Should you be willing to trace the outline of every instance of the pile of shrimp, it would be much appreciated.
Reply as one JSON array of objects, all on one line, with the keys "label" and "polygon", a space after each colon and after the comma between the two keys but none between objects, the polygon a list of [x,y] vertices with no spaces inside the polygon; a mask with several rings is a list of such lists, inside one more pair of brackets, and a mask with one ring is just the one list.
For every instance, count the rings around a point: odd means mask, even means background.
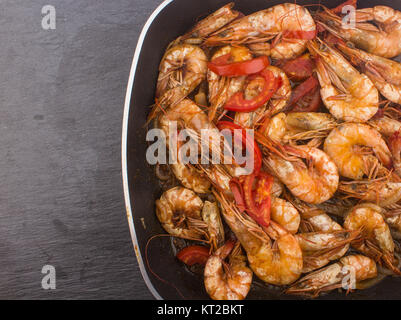
[{"label": "pile of shrimp", "polygon": [[[170,133],[172,121],[200,136],[200,129],[209,129],[216,141],[221,141],[220,122],[231,122],[244,129],[253,129],[255,144],[262,150],[261,170],[271,178],[270,186],[263,190],[269,200],[269,220],[262,223],[246,210],[234,194],[233,181],[245,181],[247,175],[237,163],[208,165],[185,163],[178,154],[176,162],[167,166],[167,173],[160,179],[173,181],[156,202],[156,214],[164,230],[172,236],[184,239],[188,245],[177,257],[184,266],[201,265],[206,292],[214,300],[238,300],[247,298],[255,278],[269,286],[278,286],[284,294],[316,297],[332,290],[341,290],[346,294],[371,287],[384,278],[400,276],[401,198],[401,64],[393,59],[401,53],[401,12],[385,6],[358,9],[355,1],[347,1],[355,10],[356,24],[351,28],[343,25],[343,6],[330,9],[320,5],[313,9],[290,3],[281,4],[247,15],[235,10],[232,2],[200,21],[189,31],[170,43],[160,63],[155,103],[149,117],[150,122],[165,133],[167,147],[176,142],[176,135]],[[259,96],[267,81],[263,77],[243,75],[227,76],[217,74],[209,68],[211,61],[219,61],[229,55],[233,64],[258,59],[270,62],[263,69],[279,83],[268,101],[252,110],[233,111],[224,108],[232,97],[241,93],[246,102]],[[200,141],[213,155],[221,153],[221,144],[208,141]]]}]

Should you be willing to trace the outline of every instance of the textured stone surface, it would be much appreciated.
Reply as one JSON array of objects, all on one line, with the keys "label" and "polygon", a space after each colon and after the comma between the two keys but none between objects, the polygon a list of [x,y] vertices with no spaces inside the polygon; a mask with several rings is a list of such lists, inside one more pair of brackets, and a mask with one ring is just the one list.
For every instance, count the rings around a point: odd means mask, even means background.
[{"label": "textured stone surface", "polygon": [[[160,0],[77,0],[73,1],[51,0],[46,2],[3,0],[0,24],[0,33],[3,43],[0,47],[0,144],[2,151],[0,161],[0,298],[64,298],[135,299],[152,298],[141,277],[132,246],[125,214],[121,177],[120,140],[124,98],[132,57],[141,28]],[[44,264],[55,265],[57,274],[57,290],[48,291],[41,289],[41,270]],[[46,3],[55,6],[57,15],[57,30],[43,30],[41,26],[41,9]]]}]

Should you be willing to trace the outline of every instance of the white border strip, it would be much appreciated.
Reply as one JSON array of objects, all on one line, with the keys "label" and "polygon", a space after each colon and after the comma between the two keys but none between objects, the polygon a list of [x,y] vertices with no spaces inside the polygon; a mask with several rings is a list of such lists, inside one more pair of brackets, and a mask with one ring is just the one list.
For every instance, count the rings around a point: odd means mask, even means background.
[{"label": "white border strip", "polygon": [[159,300],[163,299],[154,287],[149,278],[140,252],[134,225],[128,183],[127,160],[127,139],[128,131],[127,133],[131,99],[132,89],[138,62],[144,40],[150,26],[161,11],[174,0],[164,0],[154,11],[148,19],[140,34],[131,67],[126,93],[124,111],[122,129],[122,172],[124,193],[126,209],[130,232],[141,273],[148,288],[155,298]]}]

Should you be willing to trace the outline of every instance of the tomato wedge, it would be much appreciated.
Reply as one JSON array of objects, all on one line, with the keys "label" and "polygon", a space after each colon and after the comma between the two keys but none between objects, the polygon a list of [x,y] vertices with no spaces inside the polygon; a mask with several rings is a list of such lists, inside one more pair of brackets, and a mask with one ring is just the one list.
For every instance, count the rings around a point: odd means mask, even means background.
[{"label": "tomato wedge", "polygon": [[307,94],[300,99],[295,105],[292,110],[292,112],[317,112],[320,107],[322,103],[320,92],[318,86],[315,90]]},{"label": "tomato wedge", "polygon": [[255,110],[263,105],[268,102],[274,93],[278,90],[281,85],[281,78],[276,78],[270,70],[266,69],[258,74],[263,77],[265,81],[263,88],[260,94],[256,98],[249,100],[245,100],[243,92],[239,92],[233,95],[229,100],[224,106],[224,109],[231,111],[240,112],[250,112]]},{"label": "tomato wedge", "polygon": [[194,245],[186,247],[177,253],[176,257],[185,264],[191,266],[195,264],[205,265],[210,255],[209,250],[210,252],[209,248],[203,246]]},{"label": "tomato wedge", "polygon": [[240,62],[236,62],[230,63],[231,54],[226,54],[215,59],[208,64],[208,68],[212,71],[220,76],[233,77],[238,77],[238,76],[255,74],[260,72],[270,65],[269,60],[267,56],[263,56],[249,60]]},{"label": "tomato wedge", "polygon": [[[236,137],[234,134],[234,130],[241,130],[242,132],[242,140],[240,141],[234,141],[234,143],[241,143],[243,148],[247,146],[247,139],[251,139],[250,138],[247,134],[245,129],[238,125],[232,122],[226,121],[219,121],[217,124],[217,128],[221,131],[225,129],[227,129],[231,131],[233,135],[234,139]],[[248,145],[250,145],[252,150],[249,152],[253,153],[254,159],[254,168],[253,172],[259,172],[262,164],[262,154],[260,149],[254,139],[248,141]]]},{"label": "tomato wedge", "polygon": [[303,82],[295,88],[292,92],[290,100],[288,104],[290,106],[294,105],[295,104],[303,97],[309,93],[315,90],[319,85],[319,83],[317,79],[313,76],[312,76],[307,79],[307,80]]},{"label": "tomato wedge", "polygon": [[279,61],[276,65],[283,70],[290,79],[296,81],[301,81],[306,79],[311,76],[312,76],[314,67],[315,67],[314,63],[311,58],[309,54],[305,54],[301,56],[291,60],[283,60]]},{"label": "tomato wedge", "polygon": [[[264,227],[268,227],[270,223],[271,200],[271,196],[270,194],[273,181],[272,177],[266,173],[262,172],[256,174],[252,174],[245,177],[243,187],[244,191],[244,195],[245,201],[247,208],[246,212],[259,224]],[[255,180],[256,180],[256,190],[253,189]]]}]

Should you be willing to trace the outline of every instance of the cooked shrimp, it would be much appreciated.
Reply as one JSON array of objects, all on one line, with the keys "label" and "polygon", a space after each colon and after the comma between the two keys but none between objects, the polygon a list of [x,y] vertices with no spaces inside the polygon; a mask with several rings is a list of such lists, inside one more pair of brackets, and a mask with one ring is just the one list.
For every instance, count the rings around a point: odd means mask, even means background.
[{"label": "cooked shrimp", "polygon": [[266,128],[266,135],[275,142],[288,143],[295,142],[299,140],[305,140],[319,138],[325,138],[333,127],[334,128],[337,124],[335,120],[331,115],[326,113],[304,112],[292,112],[288,114],[280,113],[271,118]]},{"label": "cooked shrimp", "polygon": [[[204,282],[206,290],[210,297],[214,300],[242,300],[246,298],[251,286],[253,273],[246,265],[246,260],[238,243],[236,244],[232,241],[228,241],[225,245],[219,248],[213,255],[209,257],[204,270]],[[229,255],[229,262],[227,265],[224,261]]]},{"label": "cooked shrimp", "polygon": [[387,137],[389,137],[395,133],[397,132],[401,132],[401,122],[395,119],[393,119],[387,116],[382,116],[384,117],[373,118],[369,120],[369,124],[372,126],[383,135]]},{"label": "cooked shrimp", "polygon": [[383,96],[390,101],[399,104],[401,103],[401,65],[399,62],[388,59],[368,53],[358,49],[354,49],[342,44],[338,44],[338,48],[349,57],[352,62],[361,68],[362,72],[366,74]]},{"label": "cooked shrimp", "polygon": [[203,201],[192,191],[182,187],[175,187],[163,193],[159,200],[156,201],[156,214],[164,229],[171,235],[188,239],[200,239],[202,233],[196,228],[191,227],[192,220],[202,221],[201,215],[201,211],[203,207]]},{"label": "cooked shrimp", "polygon": [[[264,117],[269,116],[269,117],[281,111],[287,104],[291,96],[291,85],[289,80],[285,73],[279,68],[272,66],[268,66],[266,69],[270,70],[276,78],[281,78],[281,85],[279,89],[265,105],[252,112],[237,112],[235,116],[235,121],[245,127],[252,128],[259,123]],[[245,89],[245,99],[252,99],[258,96],[264,85],[264,78],[258,77],[249,82]]]},{"label": "cooked shrimp", "polygon": [[[297,157],[299,157],[298,161],[289,161],[273,153],[264,159],[264,164],[285,184],[292,194],[298,197],[305,202],[316,204],[321,203],[331,198],[337,189],[339,178],[337,167],[331,159],[321,150],[313,147],[303,146],[295,146],[293,147],[287,146],[286,150]],[[301,159],[306,159],[309,164],[307,167]]]},{"label": "cooked shrimp", "polygon": [[374,204],[366,203],[355,206],[346,217],[344,223],[344,227],[349,230],[361,230],[362,234],[362,239],[354,242],[351,245],[359,251],[376,260],[383,263],[394,272],[401,275],[401,272],[395,266],[396,261],[394,257],[394,243],[388,226],[383,217],[382,213],[383,209]]},{"label": "cooked shrimp", "polygon": [[216,202],[205,201],[203,207],[201,215],[203,220],[207,225],[208,231],[207,233],[211,244],[213,245],[214,249],[216,249],[222,245],[224,241],[224,230],[220,214],[220,211]]},{"label": "cooked shrimp", "polygon": [[200,47],[188,44],[183,44],[172,47],[168,50],[163,57],[159,69],[159,75],[157,85],[156,94],[157,102],[150,116],[151,118],[160,112],[159,108],[160,106],[164,108],[175,105],[181,101],[193,91],[202,81],[206,79],[207,67],[208,60],[204,52]]},{"label": "cooked shrimp", "polygon": [[255,274],[264,282],[276,285],[284,285],[289,284],[298,279],[302,271],[302,252],[295,237],[272,220],[268,228],[263,229],[258,225],[248,216],[240,212],[233,204],[228,202],[225,197],[214,192],[215,196],[220,202],[223,208],[223,217],[240,242],[247,254],[249,265]]},{"label": "cooked shrimp", "polygon": [[265,43],[263,53],[277,59],[288,59],[296,57],[305,50],[307,40],[299,39],[287,39],[286,34],[299,31],[313,33],[317,30],[313,19],[308,10],[301,6],[290,3],[285,3],[252,14],[235,21],[212,35],[206,39],[205,44],[209,46],[217,46],[225,44],[262,43],[277,38],[270,44]]},{"label": "cooked shrimp", "polygon": [[378,110],[379,102],[379,93],[370,79],[365,75],[359,72],[336,50],[320,42],[320,48],[317,42],[311,41],[308,45],[309,50],[316,59],[317,73],[321,88],[320,91],[323,102],[332,115],[339,120],[359,122],[365,122],[375,115]]},{"label": "cooked shrimp", "polygon": [[388,167],[391,166],[391,153],[381,135],[373,128],[365,124],[345,123],[333,129],[324,142],[324,150],[327,154],[336,164],[341,175],[351,179],[359,180],[365,175],[369,176],[372,170],[372,166],[377,164],[377,160],[383,165]]},{"label": "cooked shrimp", "polygon": [[285,200],[279,198],[273,197],[271,204],[271,216],[272,220],[276,222],[283,227],[289,232],[293,234],[297,233],[300,223],[300,216],[297,209],[289,202]]},{"label": "cooked shrimp", "polygon": [[[356,284],[363,280],[373,278],[377,276],[377,272],[376,263],[371,259],[362,255],[352,255],[341,258],[339,262],[330,265],[307,275],[291,286],[285,293],[292,294],[303,295],[317,297],[321,292],[335,290],[333,289],[342,288],[348,290],[355,288]],[[356,283],[352,283],[354,279]]]},{"label": "cooked shrimp", "polygon": [[[210,100],[209,117],[210,121],[214,120],[219,111],[222,114],[224,114],[223,110],[221,110],[224,105],[230,98],[234,94],[242,90],[246,80],[246,76],[234,77],[231,78],[219,76],[209,69],[207,73],[207,78],[209,89],[209,102]],[[231,54],[233,61],[238,62],[249,60],[253,57],[249,49],[243,46],[238,46],[234,47],[230,46],[226,46],[221,48],[213,55],[212,60],[227,54]]]},{"label": "cooked shrimp", "polygon": [[[376,55],[388,58],[393,58],[401,53],[401,45],[400,41],[401,35],[401,12],[386,6],[374,6],[376,7],[356,10],[356,23],[355,27],[343,26],[342,18],[332,13],[328,9],[316,15],[319,17],[320,23],[324,25],[325,29],[338,36],[355,44],[355,46],[363,50]],[[373,21],[377,26],[371,24],[366,22]]]},{"label": "cooked shrimp", "polygon": [[[211,125],[210,125],[207,117],[200,108],[189,99],[185,99],[177,105],[170,108],[167,112],[162,114],[159,118],[158,125],[160,129],[162,129],[165,134],[167,147],[173,144],[177,145],[177,141],[170,141],[171,138],[177,139],[176,135],[169,133],[172,127],[171,124],[175,121],[184,123],[185,128],[193,129],[197,131],[201,128],[210,129],[211,134],[214,130],[219,131]],[[177,179],[186,187],[191,189],[199,193],[205,193],[209,191],[211,184],[205,175],[201,173],[193,167],[184,164],[177,154],[177,163],[171,163],[170,166]],[[215,139],[220,139],[217,132]]]},{"label": "cooked shrimp", "polygon": [[233,10],[234,4],[235,3],[231,2],[216,11],[200,21],[187,33],[183,36],[178,39],[188,41],[189,38],[192,42],[197,41],[202,42],[204,38],[212,33],[217,31],[223,27],[237,18],[240,14],[240,12]]},{"label": "cooked shrimp", "polygon": [[393,182],[385,180],[375,180],[371,181],[367,180],[368,181],[361,181],[341,182],[338,189],[343,193],[344,193],[350,197],[366,201],[375,203],[381,206],[387,206],[392,205],[396,203],[401,200],[401,183],[397,182]]},{"label": "cooked shrimp", "polygon": [[340,230],[342,231],[326,232],[317,232],[296,234],[296,237],[303,252],[303,273],[307,273],[320,268],[326,265],[330,262],[338,259],[345,255],[349,248],[350,243],[359,236],[359,231],[354,231]]}]

